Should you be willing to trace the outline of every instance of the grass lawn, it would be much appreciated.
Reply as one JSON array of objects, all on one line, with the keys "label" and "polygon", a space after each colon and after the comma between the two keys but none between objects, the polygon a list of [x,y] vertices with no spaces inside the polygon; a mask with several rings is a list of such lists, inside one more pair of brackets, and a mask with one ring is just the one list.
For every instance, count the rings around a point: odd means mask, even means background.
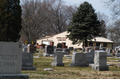
[{"label": "grass lawn", "polygon": [[[65,57],[63,57],[63,62],[65,65],[66,66],[61,66],[57,67],[51,66],[51,64],[53,61],[53,57],[46,57],[40,56],[40,58],[34,58],[33,60],[35,68],[36,66],[36,71],[34,71],[22,70],[22,74],[27,74],[29,75],[29,79],[120,79],[120,68],[119,68],[115,65],[119,63],[118,61],[115,62],[107,61],[108,64],[114,64],[113,66],[109,66],[109,71],[93,71],[91,67],[70,67],[69,65],[71,62],[73,60]],[[44,71],[44,68],[51,68],[54,70],[52,71]],[[115,58],[107,58],[107,60],[118,60]]]}]

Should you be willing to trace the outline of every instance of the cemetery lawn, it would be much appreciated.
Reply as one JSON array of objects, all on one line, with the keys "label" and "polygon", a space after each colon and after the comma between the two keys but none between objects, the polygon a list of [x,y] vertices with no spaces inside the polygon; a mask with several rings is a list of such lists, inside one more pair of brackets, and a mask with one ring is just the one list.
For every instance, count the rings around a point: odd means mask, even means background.
[{"label": "cemetery lawn", "polygon": [[[69,64],[71,63],[72,59],[65,57],[63,57],[63,60],[64,66],[61,66],[57,67],[51,66],[51,64],[53,61],[53,57],[44,57],[40,55],[39,54],[40,58],[34,58],[33,61],[34,64],[32,65],[36,67],[36,71],[24,70],[22,70],[22,74],[26,74],[29,75],[29,79],[120,79],[120,68],[116,65],[120,63],[119,61],[114,61],[119,59],[115,58],[107,58],[107,60],[114,60],[112,61],[107,61],[107,64],[114,64],[111,66],[109,66],[109,71],[93,71],[91,67],[70,67]],[[51,68],[54,70],[52,71],[44,71],[44,68]],[[37,55],[35,54],[34,54],[35,56]]]}]

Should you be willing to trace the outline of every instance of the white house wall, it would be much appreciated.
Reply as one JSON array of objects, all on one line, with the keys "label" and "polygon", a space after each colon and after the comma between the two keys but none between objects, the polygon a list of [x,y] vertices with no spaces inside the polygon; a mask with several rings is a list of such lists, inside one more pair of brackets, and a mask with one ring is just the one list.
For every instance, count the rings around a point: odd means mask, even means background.
[{"label": "white house wall", "polygon": [[[66,44],[66,46],[71,47],[78,48],[82,48],[82,44],[84,43],[78,44],[73,45],[71,39],[70,41],[67,37],[66,39],[66,35],[68,35],[67,31],[60,33],[55,35],[52,37],[42,39],[38,39],[37,42],[39,45],[42,44],[42,41],[47,41],[54,42],[54,46],[57,46],[58,43],[62,43],[65,42]],[[93,42],[102,42],[105,43],[103,42],[109,43],[113,43],[113,41],[111,41],[105,38],[101,37],[96,37],[96,40],[92,39]],[[89,40],[88,39],[88,41],[89,41]]]},{"label": "white house wall", "polygon": [[42,44],[42,41],[46,41],[44,40],[49,41],[50,41],[54,42],[54,46],[57,46],[58,42],[59,43],[65,42],[66,44],[66,46],[71,47],[78,48],[82,48],[82,42],[79,46],[78,44],[74,45],[73,46],[72,41],[67,38],[66,35],[68,35],[67,31],[63,32],[59,34],[54,35],[53,37],[41,39],[37,40],[37,42],[39,45]]}]

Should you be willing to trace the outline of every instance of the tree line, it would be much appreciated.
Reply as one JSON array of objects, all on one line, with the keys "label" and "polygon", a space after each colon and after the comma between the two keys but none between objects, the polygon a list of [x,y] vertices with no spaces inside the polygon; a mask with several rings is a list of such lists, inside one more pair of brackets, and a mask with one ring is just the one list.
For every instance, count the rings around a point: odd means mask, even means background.
[{"label": "tree line", "polygon": [[[27,43],[36,42],[36,39],[42,38],[48,35],[53,35],[67,30],[67,28],[71,26],[73,17],[75,12],[77,12],[78,6],[74,5],[68,5],[62,0],[21,0],[21,3],[20,0],[0,0],[0,29],[1,27],[0,34],[0,40],[3,41],[22,41],[24,44],[24,41],[28,41],[29,42]],[[119,29],[120,21],[118,17],[119,13],[119,8],[118,4],[115,2],[113,2],[118,0],[108,0],[110,1],[106,3],[109,8],[113,11],[116,16],[117,17],[115,22],[114,23],[114,24],[109,25],[107,24],[108,20],[109,17],[106,15],[102,13],[98,12],[97,15],[97,20],[99,20],[100,26],[101,27],[100,32],[102,36],[111,39],[113,42],[114,40],[115,45],[119,45],[120,43],[120,41],[119,36],[120,38]],[[115,6],[110,6],[107,4],[111,4]],[[117,5],[118,7],[116,7]],[[115,16],[113,17],[115,18]]]},{"label": "tree line", "polygon": [[21,9],[22,7],[22,29],[20,35],[21,33],[21,37],[20,40],[23,41],[27,40],[29,44],[32,41],[36,42],[36,39],[42,38],[46,36],[47,35],[52,35],[60,33],[64,31],[66,31],[66,29],[69,25],[71,20],[72,14],[76,11],[76,7],[75,6],[67,5],[61,0],[29,0],[31,1],[27,0],[22,0]]}]

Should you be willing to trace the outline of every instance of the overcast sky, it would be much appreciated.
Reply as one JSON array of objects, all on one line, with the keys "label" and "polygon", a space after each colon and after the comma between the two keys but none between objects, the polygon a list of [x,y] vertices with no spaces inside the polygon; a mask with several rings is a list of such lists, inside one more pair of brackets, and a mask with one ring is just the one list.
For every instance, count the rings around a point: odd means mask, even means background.
[{"label": "overcast sky", "polygon": [[105,14],[109,16],[110,16],[111,12],[110,14],[109,8],[108,10],[105,6],[105,2],[104,4],[105,0],[64,0],[65,3],[69,5],[75,5],[73,4],[79,5],[85,1],[89,2],[91,5],[92,3],[92,5],[96,12],[104,13]]}]

